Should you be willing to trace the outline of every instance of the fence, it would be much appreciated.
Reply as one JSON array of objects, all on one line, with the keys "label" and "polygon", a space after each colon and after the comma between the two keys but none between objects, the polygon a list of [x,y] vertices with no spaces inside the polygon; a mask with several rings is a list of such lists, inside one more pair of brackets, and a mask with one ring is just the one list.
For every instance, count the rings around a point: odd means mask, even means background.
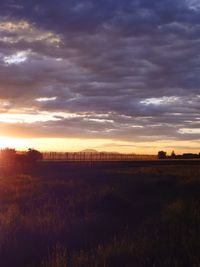
[{"label": "fence", "polygon": [[52,160],[57,161],[55,160],[62,161],[126,161],[143,160],[147,159],[148,160],[156,159],[156,156],[144,155],[129,154],[113,153],[107,153],[101,152],[97,153],[73,152],[75,153],[69,152],[64,153],[52,152],[43,152],[43,159],[46,160]]}]

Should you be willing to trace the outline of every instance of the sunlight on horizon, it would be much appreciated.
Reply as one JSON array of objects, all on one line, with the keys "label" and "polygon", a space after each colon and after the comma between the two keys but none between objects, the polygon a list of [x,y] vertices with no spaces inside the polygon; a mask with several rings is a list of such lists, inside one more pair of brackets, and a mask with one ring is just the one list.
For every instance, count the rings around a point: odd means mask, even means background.
[{"label": "sunlight on horizon", "polygon": [[195,152],[199,154],[199,141],[191,141],[186,143],[185,141],[174,141],[172,146],[172,140],[167,140],[147,142],[132,142],[116,140],[98,139],[92,139],[58,138],[16,138],[12,137],[0,136],[0,149],[7,148],[14,148],[17,150],[26,150],[29,148],[33,148],[42,151],[48,151],[67,152],[65,151],[73,152],[77,152],[81,151],[85,149],[94,149],[98,151],[117,152],[125,153],[148,154],[156,154],[160,150],[164,150],[171,154],[172,149],[177,153]]}]

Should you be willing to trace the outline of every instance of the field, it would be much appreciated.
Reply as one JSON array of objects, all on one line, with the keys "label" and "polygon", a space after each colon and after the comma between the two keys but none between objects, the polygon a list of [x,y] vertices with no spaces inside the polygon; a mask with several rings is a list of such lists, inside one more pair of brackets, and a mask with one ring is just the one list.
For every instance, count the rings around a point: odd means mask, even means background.
[{"label": "field", "polygon": [[155,164],[142,162],[125,164],[114,163],[110,164],[83,163],[45,162],[31,166],[0,167],[0,266],[5,267],[148,267],[200,267],[200,161],[185,161],[174,163],[169,161],[165,164],[159,163]]}]

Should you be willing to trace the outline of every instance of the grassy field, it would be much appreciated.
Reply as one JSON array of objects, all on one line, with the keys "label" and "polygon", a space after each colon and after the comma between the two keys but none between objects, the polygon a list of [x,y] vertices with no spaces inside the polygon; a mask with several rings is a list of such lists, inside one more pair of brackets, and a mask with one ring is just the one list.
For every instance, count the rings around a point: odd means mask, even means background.
[{"label": "grassy field", "polygon": [[47,163],[34,166],[6,167],[0,169],[0,266],[5,267],[145,267],[149,266],[156,267],[200,267],[200,165],[187,165],[183,164],[173,165],[143,166],[142,164],[135,166],[130,165],[125,167],[115,165],[97,166],[76,164],[71,166],[59,163],[45,162]]}]

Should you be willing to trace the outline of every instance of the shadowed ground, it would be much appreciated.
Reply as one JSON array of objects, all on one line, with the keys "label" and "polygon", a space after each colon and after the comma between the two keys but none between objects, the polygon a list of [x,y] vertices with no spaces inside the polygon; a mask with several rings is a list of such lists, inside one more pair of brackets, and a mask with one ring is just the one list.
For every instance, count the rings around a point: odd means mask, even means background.
[{"label": "shadowed ground", "polygon": [[165,161],[159,161],[155,164],[150,161],[145,162],[127,163],[85,163],[44,162],[34,165],[20,166],[1,168],[0,181],[0,229],[1,233],[0,248],[1,265],[5,267],[38,267],[42,266],[49,267],[94,267],[106,266],[110,267],[175,266],[199,266],[200,262],[199,254],[200,228],[200,200],[199,196],[200,174],[200,169],[198,161],[191,161],[174,163]]}]

